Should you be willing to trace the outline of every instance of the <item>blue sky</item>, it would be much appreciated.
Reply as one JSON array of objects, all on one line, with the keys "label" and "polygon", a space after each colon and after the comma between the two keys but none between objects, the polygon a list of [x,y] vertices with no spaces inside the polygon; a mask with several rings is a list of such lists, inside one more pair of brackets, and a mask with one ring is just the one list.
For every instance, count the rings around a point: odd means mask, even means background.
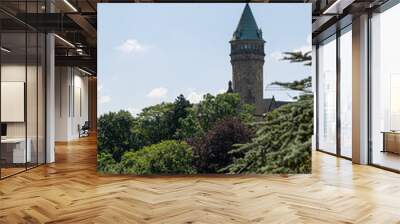
[{"label": "blue sky", "polygon": [[[226,91],[228,81],[232,79],[232,70],[229,57],[230,49],[229,42],[238,23],[245,4],[115,4],[103,3],[98,5],[98,106],[99,114],[110,111],[128,110],[135,114],[145,107],[165,101],[173,101],[179,94],[183,94],[193,102],[198,102],[203,94],[208,93],[216,94],[222,91]],[[262,30],[265,43],[266,61],[264,67],[264,87],[274,81],[286,81],[297,80],[311,75],[311,69],[301,64],[294,64],[279,60],[281,52],[299,50],[306,51],[311,49],[311,9],[309,4],[277,4],[255,3],[250,5],[258,25]],[[282,101],[290,99],[286,91],[271,91],[265,90],[264,98],[274,96]]]}]

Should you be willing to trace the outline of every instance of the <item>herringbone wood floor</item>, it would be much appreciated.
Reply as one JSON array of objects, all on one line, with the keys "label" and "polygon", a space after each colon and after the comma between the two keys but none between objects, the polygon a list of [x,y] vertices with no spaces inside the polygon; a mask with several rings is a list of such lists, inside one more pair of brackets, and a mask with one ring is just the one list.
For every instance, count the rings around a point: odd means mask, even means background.
[{"label": "herringbone wood floor", "polygon": [[96,143],[94,137],[68,144],[58,144],[55,164],[40,167],[10,178],[0,181],[0,223],[169,223],[173,224],[184,223],[210,223],[214,224],[237,223],[400,223],[400,175],[381,170],[373,167],[353,165],[348,161],[317,152],[313,154],[313,175],[277,176],[241,176],[229,177],[213,176],[191,177],[160,177],[98,176],[96,172]]}]

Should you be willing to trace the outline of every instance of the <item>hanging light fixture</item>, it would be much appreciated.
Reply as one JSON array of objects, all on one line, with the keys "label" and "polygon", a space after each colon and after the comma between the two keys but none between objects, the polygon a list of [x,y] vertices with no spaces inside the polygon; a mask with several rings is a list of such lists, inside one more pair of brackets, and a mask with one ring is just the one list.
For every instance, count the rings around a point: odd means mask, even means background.
[{"label": "hanging light fixture", "polygon": [[70,7],[74,12],[78,12],[78,11],[68,0],[64,0],[64,3]]}]

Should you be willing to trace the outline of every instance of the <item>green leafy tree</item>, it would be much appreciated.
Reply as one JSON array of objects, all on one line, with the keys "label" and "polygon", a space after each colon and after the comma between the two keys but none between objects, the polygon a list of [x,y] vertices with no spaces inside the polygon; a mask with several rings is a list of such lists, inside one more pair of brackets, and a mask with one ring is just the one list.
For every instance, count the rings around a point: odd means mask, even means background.
[{"label": "green leafy tree", "polygon": [[102,152],[97,154],[97,170],[99,173],[106,174],[116,174],[120,173],[122,169],[121,164],[114,160],[114,159],[112,156],[112,154],[106,152]]},{"label": "green leafy tree", "polygon": [[135,141],[132,134],[131,130],[135,125],[135,120],[131,114],[127,111],[122,110],[118,112],[110,112],[99,117],[98,122],[98,130],[97,134],[98,138],[98,152],[101,153],[105,152],[110,153],[115,161],[119,162],[123,153],[129,150],[136,145]]},{"label": "green leafy tree", "polygon": [[[148,107],[143,109],[141,113],[134,117],[128,111],[122,111],[115,113],[112,112],[104,115],[99,118],[99,153],[109,153],[112,157],[113,161],[108,164],[104,161],[99,165],[101,170],[110,170],[117,169],[113,166],[114,162],[120,165],[121,158],[124,153],[128,152],[132,154],[137,151],[141,151],[143,147],[157,144],[165,140],[183,140],[195,138],[204,135],[215,123],[221,119],[234,116],[239,117],[242,121],[249,122],[254,120],[253,115],[254,107],[241,103],[239,94],[227,93],[214,96],[209,94],[205,95],[203,101],[195,105],[191,105],[189,101],[185,99],[183,95],[178,96],[174,103],[163,103]],[[104,154],[99,159],[106,160],[108,155]],[[162,144],[160,147],[166,144]],[[105,164],[103,168],[102,164]]]},{"label": "green leafy tree", "polygon": [[174,110],[172,119],[172,123],[174,131],[174,132],[178,129],[180,128],[180,122],[178,122],[182,119],[184,119],[188,116],[189,112],[188,109],[193,105],[183,96],[185,95],[180,94],[176,99],[174,103]]},{"label": "green leafy tree", "polygon": [[191,109],[187,118],[181,120],[181,130],[179,130],[180,135],[185,137],[192,136],[198,136],[206,133],[215,122],[226,117],[236,117],[240,118],[244,122],[250,122],[254,121],[254,106],[246,104],[241,103],[240,96],[236,93],[226,93],[222,94],[219,94],[216,96],[209,94],[204,95],[202,101]]},{"label": "green leafy tree", "polygon": [[137,119],[138,125],[136,131],[141,133],[145,140],[145,145],[155,144],[165,139],[172,139],[175,132],[175,128],[173,124],[174,114],[174,110],[175,108],[173,103],[163,103],[144,108],[140,114],[138,114]]},{"label": "green leafy tree", "polygon": [[145,139],[146,143],[145,145],[155,144],[163,140],[172,139],[176,139],[180,137],[180,136],[176,134],[177,130],[181,128],[180,120],[185,119],[188,115],[189,111],[188,111],[191,106],[190,102],[182,95],[179,95],[176,100],[172,103],[163,103],[148,107],[143,109],[141,113],[137,116],[138,123],[138,127],[136,130],[137,133],[141,133]]},{"label": "green leafy tree", "polygon": [[204,131],[201,126],[199,120],[196,115],[196,109],[192,107],[188,109],[188,115],[184,118],[179,120],[180,125],[179,128],[176,133],[176,137],[183,140],[186,139],[190,139],[194,138],[198,136],[202,136],[204,133]]},{"label": "green leafy tree", "polygon": [[186,142],[173,140],[167,140],[153,145],[147,146],[135,152],[126,152],[124,155],[121,163],[123,168],[121,172],[128,174],[144,175],[155,174],[193,174],[197,172],[193,164],[193,152],[190,146]]},{"label": "green leafy tree", "polygon": [[196,109],[196,114],[199,120],[200,126],[204,129],[202,130],[207,130],[218,120],[228,116],[234,116],[240,114],[242,109],[239,95],[232,93],[227,93],[225,94],[220,94],[216,96],[210,95],[212,94],[207,94],[204,96],[204,100],[200,103]]}]

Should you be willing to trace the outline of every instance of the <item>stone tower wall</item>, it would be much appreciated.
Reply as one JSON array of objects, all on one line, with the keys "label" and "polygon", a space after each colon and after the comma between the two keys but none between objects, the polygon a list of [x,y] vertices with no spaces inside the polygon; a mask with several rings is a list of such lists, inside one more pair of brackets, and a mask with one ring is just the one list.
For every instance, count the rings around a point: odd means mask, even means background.
[{"label": "stone tower wall", "polygon": [[250,104],[255,105],[256,109],[256,114],[260,115],[264,112],[263,91],[263,74],[264,56],[265,58],[264,49],[264,41],[231,41],[231,59],[233,79],[233,91],[239,93],[240,97],[241,95],[242,102]]}]

